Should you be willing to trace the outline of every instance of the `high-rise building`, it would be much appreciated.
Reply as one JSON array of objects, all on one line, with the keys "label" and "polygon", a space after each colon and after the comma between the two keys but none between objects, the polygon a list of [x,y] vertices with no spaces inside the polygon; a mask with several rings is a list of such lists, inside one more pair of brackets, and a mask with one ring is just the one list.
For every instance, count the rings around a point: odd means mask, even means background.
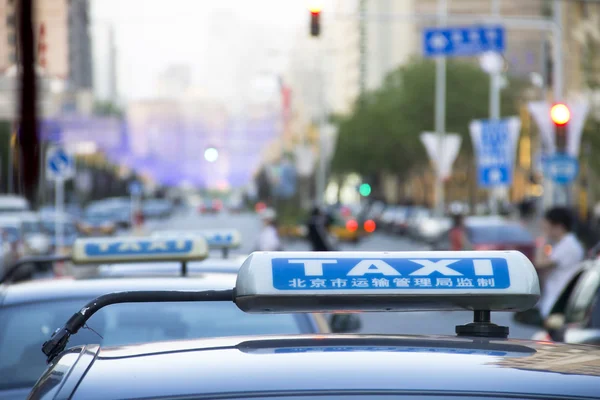
[{"label": "high-rise building", "polygon": [[[38,46],[37,50],[38,56],[38,62],[43,69],[44,73],[54,78],[67,79],[69,73],[68,36],[68,20],[69,0],[37,0],[35,4],[35,18],[34,27],[38,45],[41,41],[45,46]],[[0,70],[4,71],[16,63],[18,55],[17,36],[17,0],[0,0]]]},{"label": "high-rise building", "polygon": [[70,88],[76,90],[78,89],[91,90],[93,86],[92,49],[89,28],[90,23],[89,8],[89,0],[70,0],[69,17],[69,84]]},{"label": "high-rise building", "polygon": [[[333,30],[330,46],[335,49],[333,63],[334,75],[332,106],[335,111],[345,113],[350,111],[363,86],[367,89],[374,89],[380,86],[386,74],[405,63],[413,56],[421,56],[421,37],[420,33],[425,26],[430,26],[436,22],[410,17],[421,15],[436,15],[438,0],[337,0],[333,6],[334,14],[341,16],[324,26],[324,31]],[[544,45],[549,37],[549,33],[532,30],[509,29],[507,36],[507,51],[505,56],[509,65],[509,73],[524,78],[532,72],[539,72],[543,67],[545,56]],[[544,0],[500,0],[502,16],[525,17],[540,17],[547,13]],[[448,0],[448,13],[456,15],[489,15],[492,10],[492,0]],[[369,17],[361,23],[358,17],[362,3],[364,3],[365,11]],[[362,56],[365,73],[361,74],[361,60]],[[474,16],[473,24],[479,23]],[[365,44],[361,48],[361,40]]]}]

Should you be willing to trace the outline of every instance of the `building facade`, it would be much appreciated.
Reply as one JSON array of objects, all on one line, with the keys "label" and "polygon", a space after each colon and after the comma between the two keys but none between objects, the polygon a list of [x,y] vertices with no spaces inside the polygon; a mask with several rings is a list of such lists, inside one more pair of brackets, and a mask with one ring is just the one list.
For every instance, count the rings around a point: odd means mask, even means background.
[{"label": "building facade", "polygon": [[69,17],[69,87],[76,90],[93,90],[93,71],[92,48],[90,34],[90,21],[89,0],[70,0]]}]

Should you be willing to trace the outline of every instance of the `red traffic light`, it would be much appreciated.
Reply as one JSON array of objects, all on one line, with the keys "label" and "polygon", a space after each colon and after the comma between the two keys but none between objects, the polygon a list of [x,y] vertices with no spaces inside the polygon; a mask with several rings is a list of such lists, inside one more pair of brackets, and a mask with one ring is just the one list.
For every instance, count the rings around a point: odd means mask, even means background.
[{"label": "red traffic light", "polygon": [[321,10],[320,6],[311,6],[313,7],[309,7],[310,15],[310,34],[312,37],[316,37],[320,36],[320,30],[321,32],[320,23],[320,16]]},{"label": "red traffic light", "polygon": [[569,108],[565,104],[559,103],[551,107],[550,116],[553,123],[559,126],[564,126],[569,122],[571,114]]},{"label": "red traffic light", "polygon": [[312,5],[308,7],[311,14],[316,15],[320,14],[322,9],[323,8],[319,5]]}]

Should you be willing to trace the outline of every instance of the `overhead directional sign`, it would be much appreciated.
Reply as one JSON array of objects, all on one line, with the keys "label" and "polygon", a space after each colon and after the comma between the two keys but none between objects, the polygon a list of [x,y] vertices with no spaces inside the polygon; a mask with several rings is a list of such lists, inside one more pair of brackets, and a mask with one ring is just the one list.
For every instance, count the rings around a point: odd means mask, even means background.
[{"label": "overhead directional sign", "polygon": [[576,158],[570,155],[562,153],[555,153],[555,154],[545,157],[543,162],[544,164],[544,171],[553,182],[560,184],[568,184],[574,181],[577,177],[579,168],[578,161]]},{"label": "overhead directional sign", "polygon": [[514,161],[518,134],[520,130],[520,121],[517,117],[495,121],[491,120],[473,121],[470,126],[470,129],[474,148],[476,153],[477,164],[478,186],[484,188],[506,186],[512,183]]},{"label": "overhead directional sign", "polygon": [[472,56],[487,52],[496,52],[503,53],[506,47],[505,27],[498,25],[472,25],[474,26],[454,27],[441,27],[425,28],[423,31],[423,48],[425,57],[446,56]]},{"label": "overhead directional sign", "polygon": [[46,154],[46,175],[48,180],[65,180],[73,178],[75,174],[75,163],[73,157],[67,153],[65,149],[59,146],[55,146],[50,148],[49,148]]}]

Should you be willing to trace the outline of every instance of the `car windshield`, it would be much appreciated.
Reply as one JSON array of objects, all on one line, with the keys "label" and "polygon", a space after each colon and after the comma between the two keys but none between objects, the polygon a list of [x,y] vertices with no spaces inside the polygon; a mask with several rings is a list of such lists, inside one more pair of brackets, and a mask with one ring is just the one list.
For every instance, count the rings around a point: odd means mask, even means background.
[{"label": "car windshield", "polygon": [[40,222],[34,221],[26,221],[24,222],[23,223],[23,230],[25,234],[35,233],[39,233],[42,231]]},{"label": "car windshield", "polygon": [[[241,311],[231,301],[194,303],[148,303],[141,306],[137,304],[119,304],[106,307],[97,312],[87,323],[88,329],[82,329],[70,339],[68,347],[93,343],[105,346],[120,346],[139,343],[184,339],[246,335],[281,334],[308,333],[307,327],[302,324],[301,319],[291,314],[248,314]],[[45,358],[41,350],[42,345],[51,335],[54,330],[63,325],[74,312],[82,307],[88,301],[79,299],[66,301],[52,301],[5,307],[0,310],[0,390],[11,388],[32,386],[46,368]]]},{"label": "car windshield", "polygon": [[[42,224],[44,231],[50,234],[55,234],[56,232],[56,226],[55,222],[51,221],[43,221]],[[63,233],[67,235],[71,235],[77,233],[76,227],[73,223],[67,222],[69,223],[62,223],[63,229]]]},{"label": "car windshield", "polygon": [[523,227],[517,224],[495,225],[481,224],[483,225],[471,226],[467,226],[470,241],[474,244],[491,244],[531,244],[534,240],[531,234]]},{"label": "car windshield", "polygon": [[109,213],[91,212],[90,212],[85,215],[85,221],[87,222],[94,223],[98,223],[109,222],[114,218]]}]

